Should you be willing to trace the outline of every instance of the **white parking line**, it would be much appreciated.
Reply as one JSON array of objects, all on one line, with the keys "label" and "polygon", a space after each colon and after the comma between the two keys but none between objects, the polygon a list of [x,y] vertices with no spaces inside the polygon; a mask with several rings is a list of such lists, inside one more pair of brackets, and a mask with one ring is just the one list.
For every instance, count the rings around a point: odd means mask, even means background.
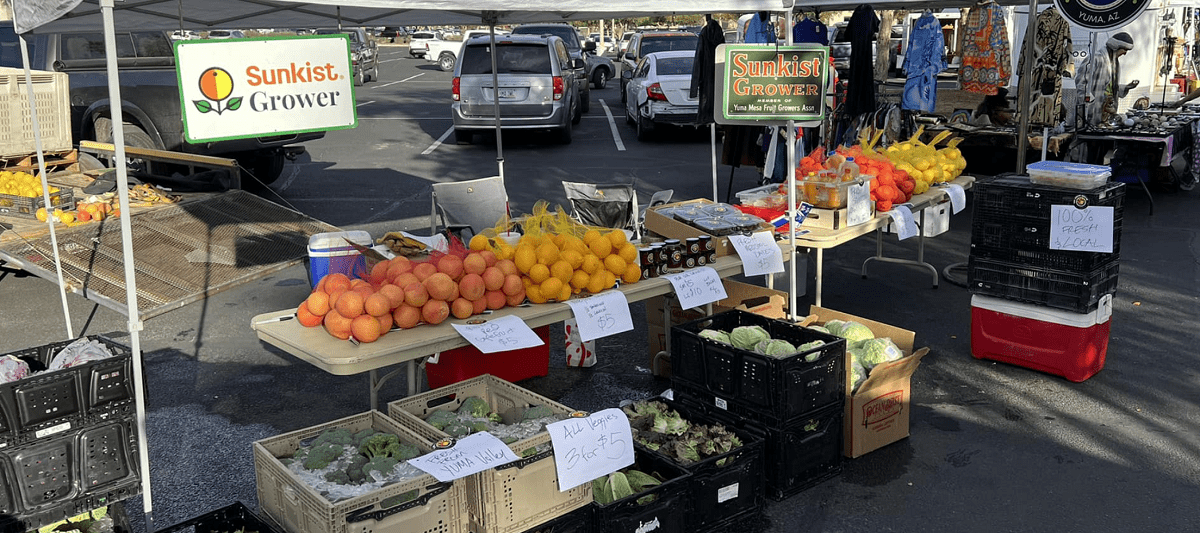
[{"label": "white parking line", "polygon": [[420,73],[405,79],[387,83],[380,85],[373,86],[373,88],[382,88],[399,83],[405,82],[413,79],[420,76],[424,75],[424,73]]},{"label": "white parking line", "polygon": [[451,127],[440,137],[431,145],[425,150],[420,155],[427,155],[431,153],[435,150],[442,144],[445,139],[447,139],[454,129],[455,128]]},{"label": "white parking line", "polygon": [[393,59],[387,59],[379,61],[381,63],[383,63],[395,61],[399,61],[403,59],[404,58],[395,58]]},{"label": "white parking line", "polygon": [[372,101],[363,102],[356,104],[356,107],[358,107],[376,102],[372,100]]},{"label": "white parking line", "polygon": [[624,151],[626,150],[619,133],[611,111],[607,105],[604,99],[599,99],[599,102],[604,110],[618,151]]}]

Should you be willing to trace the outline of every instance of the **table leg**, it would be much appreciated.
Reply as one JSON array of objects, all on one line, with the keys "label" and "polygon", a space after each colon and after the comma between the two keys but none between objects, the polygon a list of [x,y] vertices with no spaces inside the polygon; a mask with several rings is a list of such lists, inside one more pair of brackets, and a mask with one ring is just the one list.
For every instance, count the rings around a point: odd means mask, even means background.
[{"label": "table leg", "polygon": [[823,278],[823,248],[817,248],[816,263],[816,283],[815,306],[822,307]]},{"label": "table leg", "polygon": [[[402,370],[400,369],[394,369],[381,376],[378,373],[377,369],[371,369],[369,372],[369,385],[370,405],[372,410],[378,410],[378,392],[386,381],[395,376]],[[407,392],[408,396],[416,393],[415,388],[415,361],[409,361],[407,367],[410,386]]]},{"label": "table leg", "polygon": [[918,240],[917,260],[883,257],[883,229],[879,227],[876,231],[877,243],[877,251],[875,256],[867,258],[864,262],[860,272],[863,279],[868,278],[866,273],[868,264],[875,261],[915,266],[921,267],[928,270],[932,275],[933,280],[932,287],[936,289],[939,283],[939,274],[936,268],[924,261],[924,242],[925,210],[920,210],[920,224],[917,236]]}]

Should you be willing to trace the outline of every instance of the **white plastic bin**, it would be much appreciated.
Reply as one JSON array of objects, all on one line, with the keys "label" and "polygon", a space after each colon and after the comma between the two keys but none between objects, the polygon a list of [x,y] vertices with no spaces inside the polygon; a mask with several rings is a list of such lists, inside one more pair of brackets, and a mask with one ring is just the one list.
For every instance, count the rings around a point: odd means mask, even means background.
[{"label": "white plastic bin", "polygon": [[1032,183],[1043,185],[1088,190],[1104,185],[1113,172],[1110,166],[1094,165],[1056,161],[1041,161],[1027,165],[1027,172]]}]

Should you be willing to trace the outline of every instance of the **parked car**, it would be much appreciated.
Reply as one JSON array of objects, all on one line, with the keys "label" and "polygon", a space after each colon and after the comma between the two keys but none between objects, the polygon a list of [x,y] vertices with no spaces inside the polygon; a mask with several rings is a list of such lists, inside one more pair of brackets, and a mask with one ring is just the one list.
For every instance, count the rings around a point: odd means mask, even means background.
[{"label": "parked car", "polygon": [[[834,62],[834,66],[837,70],[840,77],[846,78],[849,72],[851,49],[850,37],[847,31],[847,22],[835,23],[831,29],[832,35],[830,42],[830,55]],[[899,53],[904,36],[904,25],[893,25],[891,29],[892,46],[889,52],[889,72],[893,72],[903,66],[897,62],[901,61]],[[877,44],[877,36],[873,35],[871,43],[872,61],[878,57]]]},{"label": "parked car", "polygon": [[[585,52],[594,52],[597,46],[592,42],[582,43],[575,28],[566,24],[552,23],[548,24],[524,24],[512,29],[512,34],[553,35],[562,39],[571,58],[583,60],[586,64]],[[590,79],[588,70],[580,70],[576,82],[580,88],[582,111],[586,113],[590,110]]]},{"label": "parked car", "polygon": [[378,59],[376,42],[367,37],[365,29],[359,28],[349,28],[345,29],[328,28],[315,30],[317,35],[328,35],[345,34],[349,36],[350,42],[354,86],[362,86],[366,81],[378,81]]},{"label": "parked car", "polygon": [[396,39],[404,37],[406,33],[403,28],[397,27],[385,27],[379,32],[378,37],[381,39],[388,39],[388,41],[394,43]]},{"label": "parked car", "polygon": [[207,37],[209,39],[222,39],[245,38],[245,34],[240,30],[209,30]]},{"label": "parked car", "polygon": [[595,89],[604,89],[608,81],[615,75],[615,66],[612,60],[606,57],[596,54],[594,51],[586,52],[584,57],[587,67],[587,78]]},{"label": "parked car", "polygon": [[626,51],[629,43],[633,36],[637,32],[625,32],[622,36],[618,44],[618,58],[622,57]]},{"label": "parked car", "polygon": [[644,56],[632,70],[622,72],[622,80],[625,84],[625,116],[627,122],[636,126],[638,140],[643,141],[649,140],[657,126],[665,124],[696,126],[698,116],[698,99],[689,97],[694,51],[676,51],[654,52]]},{"label": "parked car", "polygon": [[176,30],[171,33],[171,40],[184,40],[195,39],[199,37],[197,33],[191,30]]},{"label": "parked car", "polygon": [[[453,70],[457,59],[465,42],[474,37],[489,35],[489,30],[469,30],[460,36],[445,34],[439,39],[433,39],[425,41],[425,51],[424,56],[426,60],[437,63],[442,70],[448,72]],[[507,33],[498,31],[496,35],[502,35]]]},{"label": "parked car", "polygon": [[421,58],[425,57],[427,48],[426,41],[442,38],[440,32],[422,31],[412,32],[409,44],[409,52],[411,57],[417,58]]},{"label": "parked car", "polygon": [[626,102],[626,92],[627,78],[623,75],[627,71],[632,71],[642,58],[651,53],[664,51],[685,50],[690,51],[694,54],[698,44],[698,34],[686,32],[646,32],[633,35],[627,48],[621,57],[621,87],[622,103]]},{"label": "parked car", "polygon": [[498,88],[493,82],[490,38],[477,36],[466,43],[453,72],[451,112],[456,143],[470,144],[474,133],[495,129],[495,103],[498,99],[502,129],[547,129],[555,132],[559,142],[566,144],[572,141],[572,128],[582,117],[582,95],[577,84],[570,81],[581,77],[586,67],[583,59],[570,57],[563,39],[553,35],[508,35],[496,42]]}]

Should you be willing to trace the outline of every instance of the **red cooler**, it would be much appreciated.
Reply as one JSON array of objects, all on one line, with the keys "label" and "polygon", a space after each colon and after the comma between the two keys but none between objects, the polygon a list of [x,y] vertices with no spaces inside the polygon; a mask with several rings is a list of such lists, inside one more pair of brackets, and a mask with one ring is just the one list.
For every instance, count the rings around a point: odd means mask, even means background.
[{"label": "red cooler", "polygon": [[435,363],[432,358],[425,365],[428,385],[433,389],[462,381],[485,374],[491,374],[506,381],[514,382],[534,377],[547,376],[549,367],[549,325],[532,329],[544,343],[530,348],[485,354],[472,346],[457,348],[440,353]]},{"label": "red cooler", "polygon": [[974,294],[971,301],[972,351],[973,357],[999,361],[1058,375],[1075,382],[1082,382],[1103,369],[1109,339],[1112,295],[1102,296],[1096,311],[1084,314]]}]

